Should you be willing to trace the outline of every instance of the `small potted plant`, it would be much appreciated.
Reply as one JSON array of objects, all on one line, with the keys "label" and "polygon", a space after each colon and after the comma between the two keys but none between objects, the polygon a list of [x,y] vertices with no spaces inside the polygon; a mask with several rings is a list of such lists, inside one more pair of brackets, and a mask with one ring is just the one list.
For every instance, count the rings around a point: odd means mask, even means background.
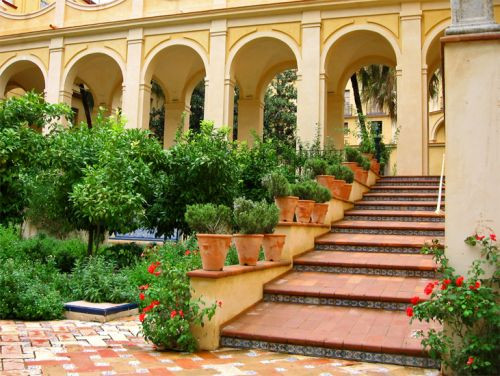
[{"label": "small potted plant", "polygon": [[345,166],[341,165],[339,171],[339,176],[344,182],[344,183],[341,190],[340,198],[347,201],[349,199],[352,188],[352,184],[354,180],[354,174],[351,169]]},{"label": "small potted plant", "polygon": [[365,174],[362,166],[361,165],[365,159],[358,150],[348,146],[346,146],[344,150],[345,152],[345,156],[346,162],[343,162],[343,165],[347,166],[353,171],[355,180],[359,181],[364,184],[366,183],[367,173],[365,179]]},{"label": "small potted plant", "polygon": [[263,177],[262,182],[263,186],[267,189],[271,198],[274,198],[276,206],[279,208],[280,213],[279,220],[286,222],[293,222],[295,210],[299,198],[295,196],[291,196],[291,191],[289,182],[283,174],[279,172],[273,172]]},{"label": "small potted plant", "polygon": [[267,261],[279,261],[281,257],[282,251],[284,247],[286,235],[284,234],[275,234],[274,232],[279,220],[279,211],[275,204],[270,204],[261,219],[263,226],[264,237],[262,246],[264,251],[265,259]]},{"label": "small potted plant", "polygon": [[295,212],[298,223],[309,223],[310,221],[312,212],[314,208],[314,195],[316,188],[317,182],[310,180],[306,180],[292,185],[292,193],[299,198]]},{"label": "small potted plant", "polygon": [[313,195],[313,198],[315,202],[313,210],[311,216],[311,223],[324,224],[325,220],[329,207],[329,202],[332,196],[329,190],[325,187],[321,185],[316,183],[316,188]]},{"label": "small potted plant", "polygon": [[331,176],[332,178],[331,180],[323,181],[317,178],[318,183],[328,188],[330,192],[333,197],[341,197],[342,193],[342,189],[345,183],[342,177],[342,165],[338,164],[334,164],[327,167],[326,172],[327,176]]},{"label": "small potted plant", "polygon": [[202,261],[203,269],[209,271],[219,271],[223,269],[224,264],[231,242],[231,225],[232,221],[230,208],[224,205],[204,204],[188,205],[185,215],[185,219],[189,227],[197,234],[198,244]]},{"label": "small potted plant", "polygon": [[237,198],[234,203],[234,221],[240,233],[232,235],[238,253],[238,257],[240,265],[245,265],[252,266],[256,265],[259,255],[260,249],[262,245],[264,236],[264,223],[262,219],[266,217],[270,206],[264,200],[260,202],[256,202],[242,198]]}]

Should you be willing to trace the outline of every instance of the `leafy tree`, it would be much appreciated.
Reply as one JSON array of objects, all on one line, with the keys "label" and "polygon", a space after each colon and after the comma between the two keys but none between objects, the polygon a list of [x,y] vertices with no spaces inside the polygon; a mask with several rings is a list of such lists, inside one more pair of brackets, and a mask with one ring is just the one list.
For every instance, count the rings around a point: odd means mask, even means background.
[{"label": "leafy tree", "polygon": [[164,140],[165,114],[165,96],[163,91],[160,85],[156,81],[152,80],[151,83],[151,106],[149,116],[149,128],[162,145]]},{"label": "leafy tree", "polygon": [[264,101],[265,101],[264,114],[264,139],[270,138],[280,140],[291,146],[295,147],[296,143],[296,130],[297,118],[296,114],[297,108],[297,90],[295,84],[297,77],[296,70],[292,69],[279,73],[266,90]]},{"label": "leafy tree", "polygon": [[33,92],[29,92],[21,97],[14,97],[0,102],[0,224],[6,225],[10,223],[22,223],[24,219],[24,213],[27,202],[26,187],[22,179],[39,160],[45,146],[45,140],[41,132],[43,127],[57,120],[63,115],[70,116],[72,112],[68,106],[60,104],[56,105],[45,102],[42,96]]},{"label": "leafy tree", "polygon": [[199,132],[189,131],[183,134],[179,134],[175,145],[168,149],[165,168],[155,177],[154,186],[151,190],[154,195],[153,205],[147,211],[149,228],[156,228],[158,233],[170,235],[177,229],[184,233],[190,232],[183,216],[188,205],[207,203],[231,205],[238,192],[239,178],[239,167],[236,155],[236,144],[228,140],[229,130],[225,128],[215,129],[213,123],[203,120]]},{"label": "leafy tree", "polygon": [[48,146],[43,155],[44,163],[33,175],[29,182],[30,194],[30,205],[29,216],[35,224],[50,231],[62,234],[75,230],[88,232],[88,253],[92,254],[94,250],[103,239],[107,231],[129,232],[139,228],[144,222],[146,208],[151,198],[152,184],[156,171],[164,161],[164,153],[158,142],[146,131],[124,128],[124,123],[120,117],[105,117],[101,109],[96,119],[94,126],[90,129],[83,124],[65,129],[59,128],[47,137]]},{"label": "leafy tree", "polygon": [[193,92],[191,97],[190,110],[191,111],[190,118],[190,129],[196,132],[199,131],[201,123],[204,118],[204,112],[205,90],[205,80],[202,80],[195,88]]}]

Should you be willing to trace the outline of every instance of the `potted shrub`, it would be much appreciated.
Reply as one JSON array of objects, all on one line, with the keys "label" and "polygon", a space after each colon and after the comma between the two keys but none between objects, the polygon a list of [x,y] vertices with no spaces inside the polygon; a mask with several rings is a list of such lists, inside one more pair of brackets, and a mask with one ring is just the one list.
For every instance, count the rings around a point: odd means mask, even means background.
[{"label": "potted shrub", "polygon": [[188,205],[185,215],[185,219],[191,230],[197,233],[198,244],[202,261],[203,269],[209,271],[219,271],[223,269],[224,264],[231,242],[231,225],[232,221],[230,208],[224,205],[204,204]]},{"label": "potted shrub", "polygon": [[329,206],[329,202],[331,198],[331,194],[329,190],[325,187],[321,185],[316,183],[316,188],[313,195],[313,198],[315,202],[313,210],[311,216],[311,223],[324,224],[326,216]]},{"label": "potted shrub", "polygon": [[278,223],[279,219],[279,210],[274,204],[270,204],[265,212],[263,217],[261,219],[263,226],[264,237],[262,246],[264,251],[265,259],[267,261],[279,261],[281,257],[282,251],[285,243],[285,239],[286,235],[282,234],[274,234],[275,227]]},{"label": "potted shrub", "polygon": [[318,176],[325,175],[328,167],[328,163],[326,160],[319,158],[310,158],[305,162],[304,166],[305,176],[308,178],[313,179],[317,177]]},{"label": "potted shrub", "polygon": [[263,186],[268,190],[270,197],[274,198],[276,206],[277,206],[280,212],[279,220],[286,222],[293,222],[296,205],[299,198],[295,196],[291,196],[290,184],[284,175],[278,172],[273,172],[263,177],[262,182]]},{"label": "potted shrub", "polygon": [[343,186],[342,186],[340,198],[344,199],[345,200],[349,200],[350,195],[352,188],[352,184],[354,180],[354,174],[351,169],[343,165],[341,165],[339,170],[341,178],[344,182]]},{"label": "potted shrub", "polygon": [[326,171],[327,175],[332,178],[330,179],[324,180],[317,178],[318,183],[328,188],[332,196],[337,197],[341,197],[341,192],[345,182],[342,177],[341,164],[335,164],[328,166]]},{"label": "potted shrub", "polygon": [[263,218],[267,217],[269,211],[273,210],[271,204],[267,204],[265,200],[258,202],[251,201],[244,198],[237,198],[234,203],[234,221],[240,233],[233,235],[234,242],[237,250],[240,265],[247,265],[252,266],[256,265],[259,255],[260,249],[262,245],[264,236],[264,223]]},{"label": "potted shrub", "polygon": [[366,183],[367,177],[367,173],[365,174],[362,166],[361,165],[365,159],[358,150],[348,146],[346,146],[344,150],[345,152],[345,156],[346,162],[343,162],[343,164],[351,169],[354,173],[354,179],[364,184]]},{"label": "potted shrub", "polygon": [[306,180],[292,185],[292,193],[299,198],[295,212],[297,220],[297,222],[304,223],[309,223],[314,206],[314,193],[316,189],[317,183],[311,180]]}]

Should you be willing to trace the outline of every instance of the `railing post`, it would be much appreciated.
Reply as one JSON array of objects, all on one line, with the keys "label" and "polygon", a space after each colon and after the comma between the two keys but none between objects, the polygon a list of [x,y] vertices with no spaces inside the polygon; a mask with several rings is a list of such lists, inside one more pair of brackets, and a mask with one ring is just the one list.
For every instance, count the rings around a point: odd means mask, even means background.
[{"label": "railing post", "polygon": [[442,163],[442,167],[441,171],[439,189],[438,196],[438,200],[436,209],[435,213],[438,214],[442,213],[441,208],[442,193],[443,179],[444,174],[445,158],[445,154],[443,153]]}]

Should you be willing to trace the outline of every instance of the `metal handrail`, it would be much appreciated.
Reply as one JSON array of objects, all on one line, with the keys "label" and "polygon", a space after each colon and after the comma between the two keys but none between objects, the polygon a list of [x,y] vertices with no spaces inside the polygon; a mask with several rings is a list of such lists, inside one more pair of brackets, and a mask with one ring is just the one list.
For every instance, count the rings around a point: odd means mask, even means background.
[{"label": "metal handrail", "polygon": [[443,180],[444,173],[445,159],[445,155],[443,152],[442,165],[440,179],[439,189],[437,206],[436,209],[435,213],[438,214],[442,214],[443,212],[441,209],[442,194]]}]

